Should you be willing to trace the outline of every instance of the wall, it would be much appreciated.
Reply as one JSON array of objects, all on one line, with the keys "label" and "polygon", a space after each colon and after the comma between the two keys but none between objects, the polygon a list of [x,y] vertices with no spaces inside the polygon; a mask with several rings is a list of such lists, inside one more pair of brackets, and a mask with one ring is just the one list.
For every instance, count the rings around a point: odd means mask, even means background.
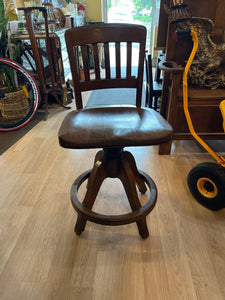
[{"label": "wall", "polygon": [[90,21],[100,22],[103,21],[103,14],[101,6],[102,0],[86,0],[85,2],[87,5],[87,16],[89,17]]},{"label": "wall", "polygon": [[[103,0],[84,0],[84,4],[86,4],[87,12],[87,17],[91,20],[89,21],[97,22],[101,22],[103,19],[102,15],[101,2],[102,4]],[[65,3],[65,5],[67,4],[66,0],[59,0],[59,2],[61,2]],[[72,3],[77,3],[80,1],[78,0],[72,0]],[[18,0],[16,1],[20,1],[22,0]]]}]

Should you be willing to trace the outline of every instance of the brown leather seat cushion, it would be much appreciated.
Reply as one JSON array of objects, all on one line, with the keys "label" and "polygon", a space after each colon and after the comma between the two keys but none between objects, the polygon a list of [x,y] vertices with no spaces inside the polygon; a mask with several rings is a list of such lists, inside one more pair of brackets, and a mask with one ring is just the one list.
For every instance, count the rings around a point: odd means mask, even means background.
[{"label": "brown leather seat cushion", "polygon": [[65,118],[61,126],[58,134],[59,142],[62,147],[79,149],[94,148],[118,147],[133,146],[139,146],[159,144],[171,140],[172,129],[170,125],[154,110],[146,108],[139,108],[135,106],[124,106],[114,106],[98,107],[72,111]]}]

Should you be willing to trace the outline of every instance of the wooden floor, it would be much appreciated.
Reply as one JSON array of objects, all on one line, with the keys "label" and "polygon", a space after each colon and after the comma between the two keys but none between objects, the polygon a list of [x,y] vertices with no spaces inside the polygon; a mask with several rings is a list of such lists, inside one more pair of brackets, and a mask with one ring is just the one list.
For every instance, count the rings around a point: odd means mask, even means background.
[{"label": "wooden floor", "polygon": [[[51,111],[47,121],[42,121],[0,157],[0,299],[25,300],[59,299],[100,300],[143,300],[186,299],[219,300],[225,299],[225,210],[213,212],[199,205],[192,197],[187,187],[186,178],[188,171],[198,163],[214,160],[193,141],[174,142],[171,156],[158,156],[158,147],[130,148],[136,159],[139,168],[151,175],[158,187],[158,203],[147,219],[150,235],[147,240],[141,240],[135,224],[118,227],[109,227],[88,223],[85,232],[79,237],[75,235],[73,230],[76,218],[76,214],[70,203],[70,188],[75,178],[82,172],[92,167],[95,150],[71,150],[60,148],[58,144],[57,133],[62,120],[68,112],[58,107]],[[102,212],[111,212],[128,211],[129,205],[119,182],[110,180],[103,185],[95,209]]]}]

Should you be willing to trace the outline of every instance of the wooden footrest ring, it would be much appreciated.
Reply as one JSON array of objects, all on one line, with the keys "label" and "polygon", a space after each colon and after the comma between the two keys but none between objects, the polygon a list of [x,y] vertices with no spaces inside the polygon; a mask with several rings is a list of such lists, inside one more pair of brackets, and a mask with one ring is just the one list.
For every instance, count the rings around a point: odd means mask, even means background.
[{"label": "wooden footrest ring", "polygon": [[90,176],[91,170],[89,170],[80,175],[74,182],[71,189],[71,201],[74,208],[78,214],[85,216],[86,219],[92,222],[104,225],[108,225],[112,226],[123,225],[131,223],[136,222],[143,217],[149,214],[153,209],[156,203],[157,197],[157,189],[155,184],[151,177],[142,171],[138,171],[140,172],[142,178],[149,188],[150,192],[150,196],[147,202],[142,206],[138,209],[132,212],[124,214],[118,215],[106,215],[95,212],[87,208],[79,201],[78,196],[78,190],[82,183]]}]

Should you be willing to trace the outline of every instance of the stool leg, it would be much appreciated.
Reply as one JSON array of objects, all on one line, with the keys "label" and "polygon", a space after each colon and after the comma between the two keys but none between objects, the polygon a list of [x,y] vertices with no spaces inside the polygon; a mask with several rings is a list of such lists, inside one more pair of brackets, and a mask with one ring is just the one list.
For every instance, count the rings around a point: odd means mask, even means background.
[{"label": "stool leg", "polygon": [[137,168],[135,160],[133,156],[129,151],[126,151],[122,154],[124,155],[124,159],[128,162],[132,170],[135,177],[135,180],[137,184],[138,188],[142,195],[143,194],[147,191],[147,189],[145,183],[140,174]]},{"label": "stool leg", "polygon": [[[93,206],[94,202],[96,198],[101,185],[103,181],[107,176],[105,164],[105,162],[103,159],[99,160],[96,158],[99,158],[99,154],[97,153],[93,169],[88,180],[88,186],[86,194],[84,199],[83,204],[86,208],[87,207],[90,211]],[[84,231],[86,225],[87,219],[84,215],[78,214],[78,216],[74,231],[79,235]]]},{"label": "stool leg", "polygon": [[77,220],[75,226],[74,230],[77,235],[79,235],[84,231],[87,221],[87,219],[82,216],[78,214]]},{"label": "stool leg", "polygon": [[[94,168],[96,163],[99,161],[99,162],[102,161],[104,155],[104,151],[101,150],[97,152],[94,160],[93,168]],[[91,176],[88,178],[87,185],[87,190],[89,187],[89,183]]]},{"label": "stool leg", "polygon": [[[127,161],[122,159],[122,163],[121,167],[120,172],[118,175],[118,177],[121,181],[123,185],[129,201],[132,210],[134,211],[141,207],[141,206],[137,193],[135,182],[135,178],[131,167]],[[136,220],[140,236],[145,239],[149,236],[149,232],[147,226],[146,220],[146,216]]]}]

